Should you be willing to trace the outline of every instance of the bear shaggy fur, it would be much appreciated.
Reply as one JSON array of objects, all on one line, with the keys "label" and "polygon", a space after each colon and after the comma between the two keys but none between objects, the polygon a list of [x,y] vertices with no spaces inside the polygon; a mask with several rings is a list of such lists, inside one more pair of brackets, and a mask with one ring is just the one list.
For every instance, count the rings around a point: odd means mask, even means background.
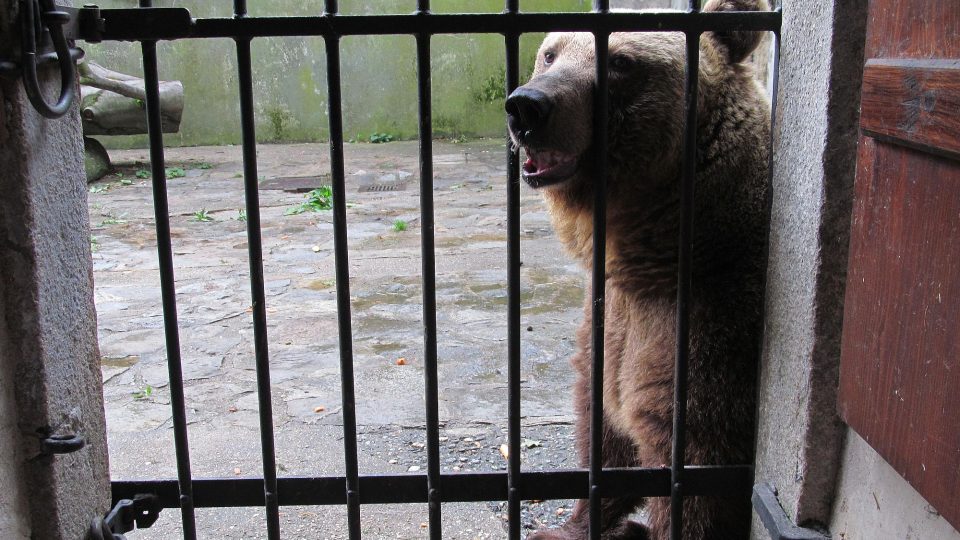
[{"label": "bear shaggy fur", "polygon": [[[608,204],[607,209],[603,460],[606,467],[661,467],[671,462],[681,161],[684,122],[685,37],[678,33],[612,33],[609,39]],[[704,33],[700,47],[696,175],[693,232],[686,461],[688,465],[752,464],[756,373],[759,349],[765,250],[769,122],[768,103],[745,60],[761,39],[759,32]],[[540,190],[549,207],[553,224],[567,251],[589,270],[592,257],[593,191],[595,179],[592,121],[595,80],[594,36],[588,33],[551,33],[540,46],[532,78],[507,99],[508,124],[514,144],[524,149],[523,177],[529,185]],[[715,540],[747,538],[751,507],[747,496],[732,497],[694,497],[685,499],[683,538]],[[602,516],[603,538],[665,539],[669,537],[669,498],[603,499]],[[586,467],[589,450],[591,334],[591,292],[587,290],[584,321],[578,331],[578,349],[571,362],[576,371],[575,399],[577,444],[582,464]],[[528,539],[587,539],[589,507],[582,499],[563,528],[534,532]],[[766,0],[709,0],[704,10],[769,10]],[[627,517],[642,505],[648,510],[647,524],[638,524]]]}]

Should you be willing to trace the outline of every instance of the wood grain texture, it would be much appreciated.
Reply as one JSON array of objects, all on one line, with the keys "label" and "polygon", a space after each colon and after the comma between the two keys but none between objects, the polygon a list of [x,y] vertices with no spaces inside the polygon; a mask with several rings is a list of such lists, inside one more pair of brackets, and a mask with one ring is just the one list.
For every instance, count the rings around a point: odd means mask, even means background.
[{"label": "wood grain texture", "polygon": [[868,61],[864,73],[861,107],[861,127],[867,136],[892,139],[899,143],[941,155],[960,156],[960,59],[936,60],[889,60],[873,59]]},{"label": "wood grain texture", "polygon": [[841,353],[841,375],[838,405],[842,417],[955,527],[960,528],[960,0],[871,0],[869,4],[859,141]]},{"label": "wood grain texture", "polygon": [[865,51],[866,58],[960,58],[960,11],[957,0],[870,0],[867,37]]},{"label": "wood grain texture", "polygon": [[842,417],[901,474],[956,528],[960,523],[960,338],[960,163],[867,138],[862,141],[859,156],[845,306],[839,408]]}]

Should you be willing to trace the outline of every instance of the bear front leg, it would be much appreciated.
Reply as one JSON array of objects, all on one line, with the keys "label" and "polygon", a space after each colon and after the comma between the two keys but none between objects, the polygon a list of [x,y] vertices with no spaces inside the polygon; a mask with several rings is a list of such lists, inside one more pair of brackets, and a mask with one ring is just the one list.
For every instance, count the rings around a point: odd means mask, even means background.
[{"label": "bear front leg", "polygon": [[[642,502],[642,497],[624,497],[622,498],[601,499],[601,520],[602,538],[606,540],[648,540],[647,527],[626,519]],[[579,376],[574,387],[576,418],[575,430],[577,449],[581,467],[589,467],[591,407],[589,378]],[[571,516],[561,528],[537,531],[528,536],[526,540],[586,540],[589,536],[589,500],[581,499],[576,502]],[[604,467],[630,467],[639,466],[636,449],[632,441],[611,429],[609,422],[604,422],[602,451]]]}]

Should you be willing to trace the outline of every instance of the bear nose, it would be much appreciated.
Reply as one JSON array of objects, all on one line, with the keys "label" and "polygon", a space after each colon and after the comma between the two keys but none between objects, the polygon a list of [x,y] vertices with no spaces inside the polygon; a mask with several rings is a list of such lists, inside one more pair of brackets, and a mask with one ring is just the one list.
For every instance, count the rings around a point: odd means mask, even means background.
[{"label": "bear nose", "polygon": [[552,107],[552,101],[543,91],[522,86],[513,91],[505,103],[505,109],[508,115],[508,126],[519,139],[523,140],[534,136],[546,126]]}]

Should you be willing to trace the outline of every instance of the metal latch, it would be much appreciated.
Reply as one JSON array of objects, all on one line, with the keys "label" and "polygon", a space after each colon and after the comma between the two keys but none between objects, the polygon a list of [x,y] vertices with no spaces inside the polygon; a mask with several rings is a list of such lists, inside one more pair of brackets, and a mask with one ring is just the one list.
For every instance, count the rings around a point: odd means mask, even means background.
[{"label": "metal latch", "polygon": [[[63,116],[72,106],[76,95],[75,62],[83,56],[83,50],[69,47],[67,40],[78,32],[72,30],[78,23],[78,10],[74,8],[54,5],[54,0],[19,0],[20,50],[19,62],[0,58],[0,75],[8,77],[22,78],[25,91],[31,103],[42,116],[53,119]],[[59,96],[55,104],[51,105],[46,102],[40,88],[37,75],[37,66],[54,62],[59,65],[61,82]]]},{"label": "metal latch", "polygon": [[125,499],[118,501],[112,510],[104,517],[98,517],[92,520],[87,540],[125,540],[124,534],[137,528],[141,529],[150,527],[158,519],[161,506],[158,497],[152,494],[137,494],[133,500]]},{"label": "metal latch", "polygon": [[785,513],[778,500],[775,489],[769,483],[761,482],[754,486],[752,499],[753,507],[770,535],[771,540],[829,540],[829,537],[815,530],[796,526]]}]

